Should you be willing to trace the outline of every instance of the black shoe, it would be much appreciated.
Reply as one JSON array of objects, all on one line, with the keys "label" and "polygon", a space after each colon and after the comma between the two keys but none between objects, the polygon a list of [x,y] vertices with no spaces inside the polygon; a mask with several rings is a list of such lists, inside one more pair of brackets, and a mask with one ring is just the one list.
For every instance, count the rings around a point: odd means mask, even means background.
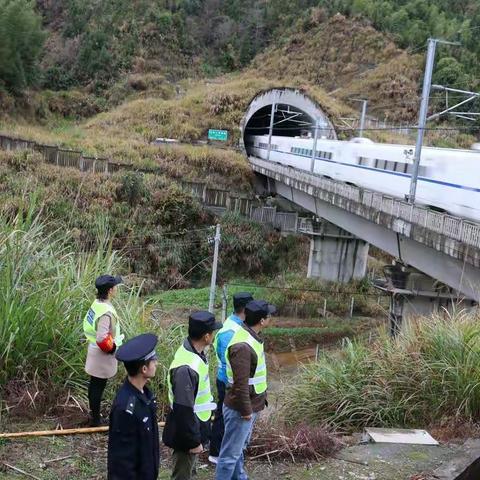
[{"label": "black shoe", "polygon": [[89,422],[89,427],[99,427],[108,426],[108,421],[102,418],[91,418]]}]

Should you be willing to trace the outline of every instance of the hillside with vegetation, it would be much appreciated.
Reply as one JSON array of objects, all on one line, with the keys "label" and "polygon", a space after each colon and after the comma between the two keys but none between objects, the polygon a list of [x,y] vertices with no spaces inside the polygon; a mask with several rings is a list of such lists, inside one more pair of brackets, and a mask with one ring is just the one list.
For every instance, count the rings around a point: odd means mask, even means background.
[{"label": "hillside with vegetation", "polygon": [[[0,217],[10,221],[27,210],[44,220],[44,230],[51,234],[65,233],[70,246],[74,245],[82,253],[105,247],[105,241],[113,250],[122,252],[124,274],[131,273],[133,283],[145,282],[144,290],[180,288],[197,284],[209,278],[211,246],[208,239],[213,233],[211,227],[217,220],[188,192],[163,175],[120,172],[112,176],[82,173],[77,170],[54,166],[41,162],[39,154],[24,151],[8,152],[0,151]],[[257,276],[273,276],[289,268],[284,259],[288,257],[292,264],[301,267],[306,265],[307,242],[294,237],[285,237],[259,224],[232,213],[222,217],[222,246],[220,258],[221,281],[236,275]]]},{"label": "hillside with vegetation", "polygon": [[[42,125],[42,133],[23,130],[35,138],[86,150],[88,154],[116,156],[119,161],[134,162],[157,157],[153,151],[131,152],[144,149],[137,142],[149,142],[157,136],[169,136],[188,141],[204,138],[209,127],[228,128],[234,144],[238,138],[238,123],[249,100],[258,91],[272,86],[287,85],[307,89],[332,116],[358,116],[358,105],[350,99],[360,96],[370,101],[369,113],[374,117],[394,122],[412,122],[416,117],[426,38],[432,36],[461,41],[461,47],[443,46],[438,49],[435,82],[457,87],[475,89],[478,83],[476,30],[479,1],[464,2],[413,0],[399,2],[372,0],[253,0],[111,1],[52,1],[1,0],[0,37],[4,46],[0,52],[0,116],[16,124],[23,117],[29,127]],[[174,159],[190,158],[189,152],[183,152]],[[133,145],[130,149],[118,145],[124,141]],[[13,131],[9,124],[2,130]],[[216,157],[211,151],[203,156]]]},{"label": "hillside with vegetation", "polygon": [[[157,72],[173,79],[238,70],[248,65],[250,61],[268,45],[289,36],[292,28],[307,30],[320,21],[333,17],[339,13],[348,17],[366,20],[377,30],[386,33],[402,48],[416,49],[423,46],[429,35],[462,42],[462,47],[455,51],[449,50],[440,53],[440,58],[450,58],[442,66],[449,64],[450,74],[456,58],[456,82],[474,86],[478,80],[478,63],[476,59],[480,50],[475,34],[480,20],[480,6],[477,0],[456,1],[451,0],[270,0],[266,2],[257,0],[140,0],[133,2],[125,0],[107,0],[100,2],[92,0],[37,0],[36,5],[27,0],[2,0],[2,21],[8,34],[15,34],[10,16],[23,11],[16,22],[18,39],[22,26],[29,26],[32,33],[24,42],[36,46],[30,57],[38,56],[40,78],[34,79],[27,75],[26,83],[36,82],[44,88],[63,90],[82,84],[92,89],[103,89],[127,72]],[[44,49],[37,33],[40,26],[32,16],[33,6],[43,23]]]},{"label": "hillside with vegetation", "polygon": [[[88,242],[93,238],[91,219],[105,206],[109,209],[109,229],[113,236],[128,240],[114,247],[131,247],[129,228],[144,232],[171,229],[177,218],[155,218],[154,209],[164,210],[167,197],[174,198],[175,209],[191,203],[176,181],[200,181],[238,191],[251,192],[252,173],[242,153],[205,146],[151,144],[158,137],[171,137],[187,143],[206,139],[208,128],[224,128],[230,132],[229,146],[237,145],[241,135],[239,124],[252,98],[261,90],[282,86],[298,87],[316,100],[338,126],[342,117],[358,117],[358,106],[351,97],[368,97],[372,116],[396,122],[415,120],[423,62],[424,40],[428,35],[463,38],[462,47],[440,47],[435,81],[475,88],[477,46],[467,34],[475,31],[478,2],[467,2],[468,8],[462,9],[450,2],[357,0],[353,1],[273,0],[261,2],[255,0],[111,1],[51,1],[1,0],[0,35],[0,130],[6,134],[83,151],[86,155],[109,158],[117,162],[156,169],[159,175],[142,177],[134,206],[123,199],[121,192],[133,179],[119,177],[84,182],[82,174],[69,172],[69,184],[61,173],[33,164],[40,161],[38,156],[28,157],[26,171],[30,180],[26,185],[17,182],[13,171],[4,168],[5,208],[17,207],[26,193],[33,194],[37,188],[45,192],[48,218],[63,223],[68,213],[69,225]],[[160,265],[160,248],[155,239],[127,256],[135,272],[149,275],[158,270],[166,280],[176,278],[170,265]],[[454,137],[449,131],[427,135],[427,141],[440,145],[470,146],[476,139],[468,133]],[[202,259],[202,250],[172,256],[183,272]],[[213,223],[193,201],[187,224],[200,226]],[[387,132],[368,132],[373,140],[405,142],[413,141]],[[67,205],[69,201],[86,206],[80,215],[72,215]],[[173,282],[156,280],[157,285],[167,286]],[[397,29],[400,19],[409,28]],[[134,227],[127,225],[133,217]]]}]

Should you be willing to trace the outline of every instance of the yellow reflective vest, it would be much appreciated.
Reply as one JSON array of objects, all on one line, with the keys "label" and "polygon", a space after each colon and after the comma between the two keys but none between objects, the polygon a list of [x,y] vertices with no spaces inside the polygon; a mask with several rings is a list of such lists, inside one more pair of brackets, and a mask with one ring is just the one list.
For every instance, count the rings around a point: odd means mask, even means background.
[{"label": "yellow reflective vest", "polygon": [[100,301],[96,299],[91,306],[84,318],[83,323],[83,330],[86,338],[89,343],[96,344],[96,337],[98,320],[102,315],[108,314],[112,316],[115,322],[114,341],[118,349],[118,347],[122,344],[124,336],[120,332],[120,327],[116,309],[109,303]]},{"label": "yellow reflective vest", "polygon": [[257,364],[254,376],[248,380],[249,385],[253,385],[256,394],[263,394],[267,389],[267,370],[263,343],[256,340],[245,328],[240,328],[235,333],[228,345],[226,353],[227,375],[228,383],[234,385],[233,373],[229,358],[229,351],[231,346],[241,343],[247,343],[255,352],[257,356]]},{"label": "yellow reflective vest", "polygon": [[194,404],[194,412],[200,420],[205,422],[211,419],[212,411],[216,409],[216,403],[214,403],[210,385],[209,370],[208,364],[204,362],[198,354],[189,351],[182,345],[177,351],[169,368],[168,378],[167,376],[169,402],[173,409],[174,398],[171,380],[171,371],[182,366],[187,366],[197,373],[199,378],[199,383]]}]

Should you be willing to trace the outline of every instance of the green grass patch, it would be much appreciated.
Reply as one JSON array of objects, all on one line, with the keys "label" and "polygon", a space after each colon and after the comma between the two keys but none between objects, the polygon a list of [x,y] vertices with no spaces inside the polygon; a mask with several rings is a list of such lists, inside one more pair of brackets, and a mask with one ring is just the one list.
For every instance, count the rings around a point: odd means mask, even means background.
[{"label": "green grass patch", "polygon": [[[210,287],[204,287],[202,288],[192,288],[175,290],[161,291],[151,296],[152,299],[158,303],[159,307],[167,311],[179,309],[196,309],[203,310],[208,308],[210,291]],[[236,293],[246,291],[250,292],[256,298],[262,298],[269,299],[272,295],[271,290],[260,287],[256,287],[228,286],[228,313],[232,308],[232,296]],[[220,312],[222,301],[222,288],[217,286],[215,300],[215,306]]]},{"label": "green grass patch", "polygon": [[320,334],[331,333],[342,333],[346,332],[353,333],[354,329],[352,327],[344,325],[337,325],[339,326],[323,327],[301,327],[293,328],[271,327],[267,327],[263,332],[265,336],[279,337],[280,336],[298,337],[305,336],[312,336]]},{"label": "green grass patch", "polygon": [[274,327],[267,327],[262,333],[265,343],[265,347],[267,351],[279,352],[292,350],[292,348],[303,348],[318,345],[328,345],[347,337],[353,337],[357,331],[351,326],[342,321],[341,324],[322,327],[298,327],[294,328]]}]

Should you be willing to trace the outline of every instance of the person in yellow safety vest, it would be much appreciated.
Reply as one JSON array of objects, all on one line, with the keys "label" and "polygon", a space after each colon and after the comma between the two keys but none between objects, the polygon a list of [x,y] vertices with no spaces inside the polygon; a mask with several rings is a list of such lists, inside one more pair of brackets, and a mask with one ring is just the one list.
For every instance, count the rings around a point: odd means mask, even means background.
[{"label": "person in yellow safety vest", "polygon": [[124,337],[121,333],[119,319],[116,311],[111,302],[116,293],[116,287],[123,282],[121,276],[103,275],[96,279],[95,284],[97,291],[97,297],[84,317],[83,326],[84,334],[88,342],[88,346],[85,370],[90,377],[88,396],[91,416],[90,421],[90,426],[100,426],[101,422],[101,400],[108,379],[114,377],[117,372],[118,363],[114,355],[117,348],[122,344]]},{"label": "person in yellow safety vest", "polygon": [[245,319],[242,327],[235,332],[227,348],[226,357],[228,385],[223,408],[225,431],[216,468],[215,480],[249,480],[244,468],[244,450],[248,444],[256,417],[267,406],[267,369],[263,342],[259,335],[260,331],[267,325],[270,315],[276,313],[276,308],[262,300],[255,300],[248,303],[245,307]]},{"label": "person in yellow safety vest", "polygon": [[207,358],[204,352],[207,346],[213,343],[215,332],[223,326],[220,322],[216,322],[213,314],[205,311],[193,312],[189,317],[188,336],[177,351],[169,369],[167,378],[170,407],[170,411],[167,416],[162,438],[165,445],[173,449],[173,459],[172,480],[190,480],[194,475],[197,455],[203,452],[209,437],[211,416],[216,407],[212,397]]},{"label": "person in yellow safety vest", "polygon": [[240,329],[245,317],[245,305],[254,299],[250,292],[240,292],[233,295],[233,303],[234,311],[225,321],[221,330],[216,335],[214,343],[215,352],[217,356],[219,364],[216,382],[218,396],[217,405],[212,426],[212,430],[209,455],[208,460],[215,465],[218,461],[218,457],[224,432],[223,405],[227,384],[227,371],[225,355],[228,344],[236,331]]}]

